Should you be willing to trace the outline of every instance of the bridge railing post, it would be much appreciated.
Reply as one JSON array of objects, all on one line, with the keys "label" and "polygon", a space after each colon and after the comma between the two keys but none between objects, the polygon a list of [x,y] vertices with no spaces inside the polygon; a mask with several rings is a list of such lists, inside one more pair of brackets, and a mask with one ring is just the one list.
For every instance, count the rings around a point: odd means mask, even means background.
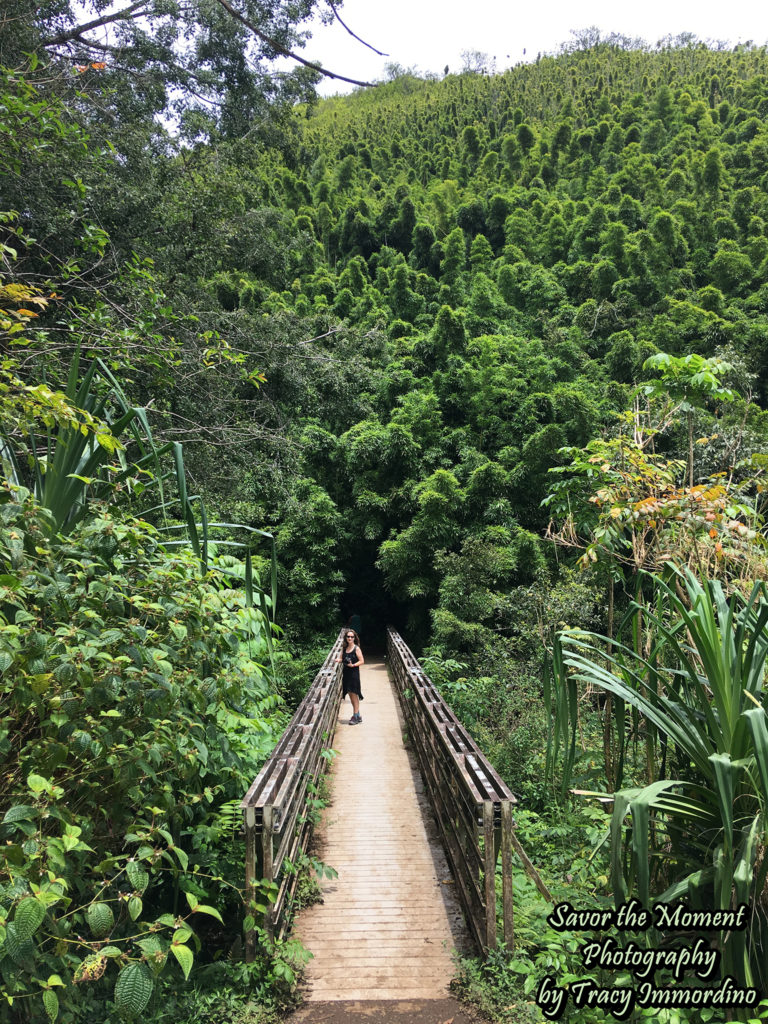
[{"label": "bridge railing post", "polygon": [[[263,809],[262,826],[262,876],[265,881],[274,883],[274,837],[273,833],[274,809],[272,805],[266,804]],[[273,906],[268,906],[264,916],[264,928],[268,939],[272,940],[274,936],[275,924]]]},{"label": "bridge railing post", "polygon": [[512,843],[514,824],[511,804],[506,802],[501,805],[501,840],[502,874],[503,935],[506,948],[511,952],[514,948],[514,925],[512,855],[513,851]]},{"label": "bridge railing post", "polygon": [[495,881],[497,856],[496,851],[494,821],[494,809],[492,801],[486,800],[483,804],[483,842],[484,864],[485,928],[485,947],[489,949],[495,949],[497,944],[497,926]]},{"label": "bridge railing post", "polygon": [[[248,807],[244,810],[245,828],[246,862],[245,879],[246,913],[250,913],[251,905],[255,902],[256,894],[257,866],[257,832],[255,820],[255,811],[253,807]],[[252,962],[255,958],[256,951],[255,946],[255,932],[251,929],[246,932],[245,939],[245,950],[247,962]]]}]

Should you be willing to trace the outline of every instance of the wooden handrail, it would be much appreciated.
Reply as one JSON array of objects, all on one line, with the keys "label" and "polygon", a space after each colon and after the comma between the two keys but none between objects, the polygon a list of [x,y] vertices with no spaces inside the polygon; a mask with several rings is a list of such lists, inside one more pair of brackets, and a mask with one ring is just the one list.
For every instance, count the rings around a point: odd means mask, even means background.
[{"label": "wooden handrail", "polygon": [[[254,898],[259,880],[273,882],[277,887],[276,899],[263,916],[263,927],[270,938],[282,939],[290,926],[289,911],[298,878],[293,868],[302,853],[307,851],[313,822],[306,812],[308,788],[317,784],[326,764],[322,756],[323,749],[331,746],[341,700],[341,665],[335,661],[341,650],[342,639],[340,634],[278,743],[241,802],[244,817],[246,848],[246,896],[249,903]],[[245,937],[247,959],[254,959],[257,933],[251,929]]]},{"label": "wooden handrail", "polygon": [[514,932],[512,893],[512,853],[515,843],[512,809],[516,802],[515,797],[493,768],[420,667],[419,663],[397,632],[390,627],[387,632],[389,669],[400,698],[402,709],[449,860],[462,904],[473,935],[482,950],[497,946],[496,867],[499,851],[502,855],[502,909],[503,937],[508,949],[513,948]]}]

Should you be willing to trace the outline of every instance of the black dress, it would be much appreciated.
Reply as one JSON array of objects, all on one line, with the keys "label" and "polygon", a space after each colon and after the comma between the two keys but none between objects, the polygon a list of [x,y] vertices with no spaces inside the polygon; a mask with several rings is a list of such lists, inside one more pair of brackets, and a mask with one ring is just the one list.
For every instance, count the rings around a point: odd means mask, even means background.
[{"label": "black dress", "polygon": [[353,693],[362,699],[361,689],[360,672],[358,666],[352,667],[351,663],[358,661],[359,657],[359,650],[356,645],[351,652],[344,651],[342,656],[343,668],[342,684],[344,697],[349,693]]}]

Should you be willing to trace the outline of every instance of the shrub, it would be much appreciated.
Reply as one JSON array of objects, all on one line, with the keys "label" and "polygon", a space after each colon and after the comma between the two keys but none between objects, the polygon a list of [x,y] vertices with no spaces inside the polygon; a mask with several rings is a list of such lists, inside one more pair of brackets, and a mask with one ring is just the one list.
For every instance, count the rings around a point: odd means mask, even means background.
[{"label": "shrub", "polygon": [[265,668],[265,620],[241,592],[222,588],[189,551],[164,549],[156,529],[139,520],[127,520],[97,509],[65,539],[53,532],[50,515],[24,491],[5,486],[0,493],[0,765],[4,784],[0,807],[0,992],[15,1020],[39,1019],[44,1007],[50,1019],[74,1020],[76,1011],[102,1019],[112,1003],[122,1012],[141,1013],[166,983],[188,978],[195,958],[232,941],[233,920],[242,907],[242,896],[232,878],[238,864],[227,852],[237,814],[231,811],[275,742],[285,718]]}]

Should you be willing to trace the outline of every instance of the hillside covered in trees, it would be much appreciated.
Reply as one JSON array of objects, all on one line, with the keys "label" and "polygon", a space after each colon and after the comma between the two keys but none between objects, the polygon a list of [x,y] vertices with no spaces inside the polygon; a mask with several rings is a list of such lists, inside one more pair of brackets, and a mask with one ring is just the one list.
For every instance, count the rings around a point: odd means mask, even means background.
[{"label": "hillside covered in trees", "polygon": [[[219,960],[239,926],[236,804],[308,683],[312,662],[351,612],[362,615],[370,645],[392,620],[521,800],[520,829],[537,849],[556,893],[577,885],[582,900],[693,891],[712,906],[744,898],[756,909],[750,939],[727,962],[733,976],[767,990],[764,958],[768,739],[762,678],[767,576],[763,507],[768,394],[768,57],[764,47],[715,48],[688,36],[654,47],[593,33],[501,76],[474,72],[422,78],[394,69],[391,80],[342,98],[313,100],[311,67],[286,78],[252,75],[253,61],[297,44],[281,4],[260,5],[271,26],[250,64],[233,58],[248,29],[187,5],[197,60],[177,65],[164,9],[123,50],[109,43],[96,52],[56,5],[18,5],[0,28],[0,197],[0,441],[5,479],[0,506],[0,765],[10,785],[0,804],[0,972],[10,1020],[38,1020],[28,992],[43,992],[49,1018],[102,1020],[111,1007],[161,1014],[161,996],[201,958],[212,986],[270,996],[292,983],[301,951],[270,949],[252,971]],[[541,939],[544,911],[524,889],[518,965],[574,956],[551,930]],[[518,967],[465,968],[464,986],[499,1013],[523,996]],[[609,821],[567,791],[634,792],[615,821],[612,853],[599,845]],[[167,1005],[179,1020],[204,1019],[191,991]],[[236,1010],[210,996],[212,1020]],[[220,923],[193,935],[200,914]],[[93,939],[74,938],[71,916]]]}]

